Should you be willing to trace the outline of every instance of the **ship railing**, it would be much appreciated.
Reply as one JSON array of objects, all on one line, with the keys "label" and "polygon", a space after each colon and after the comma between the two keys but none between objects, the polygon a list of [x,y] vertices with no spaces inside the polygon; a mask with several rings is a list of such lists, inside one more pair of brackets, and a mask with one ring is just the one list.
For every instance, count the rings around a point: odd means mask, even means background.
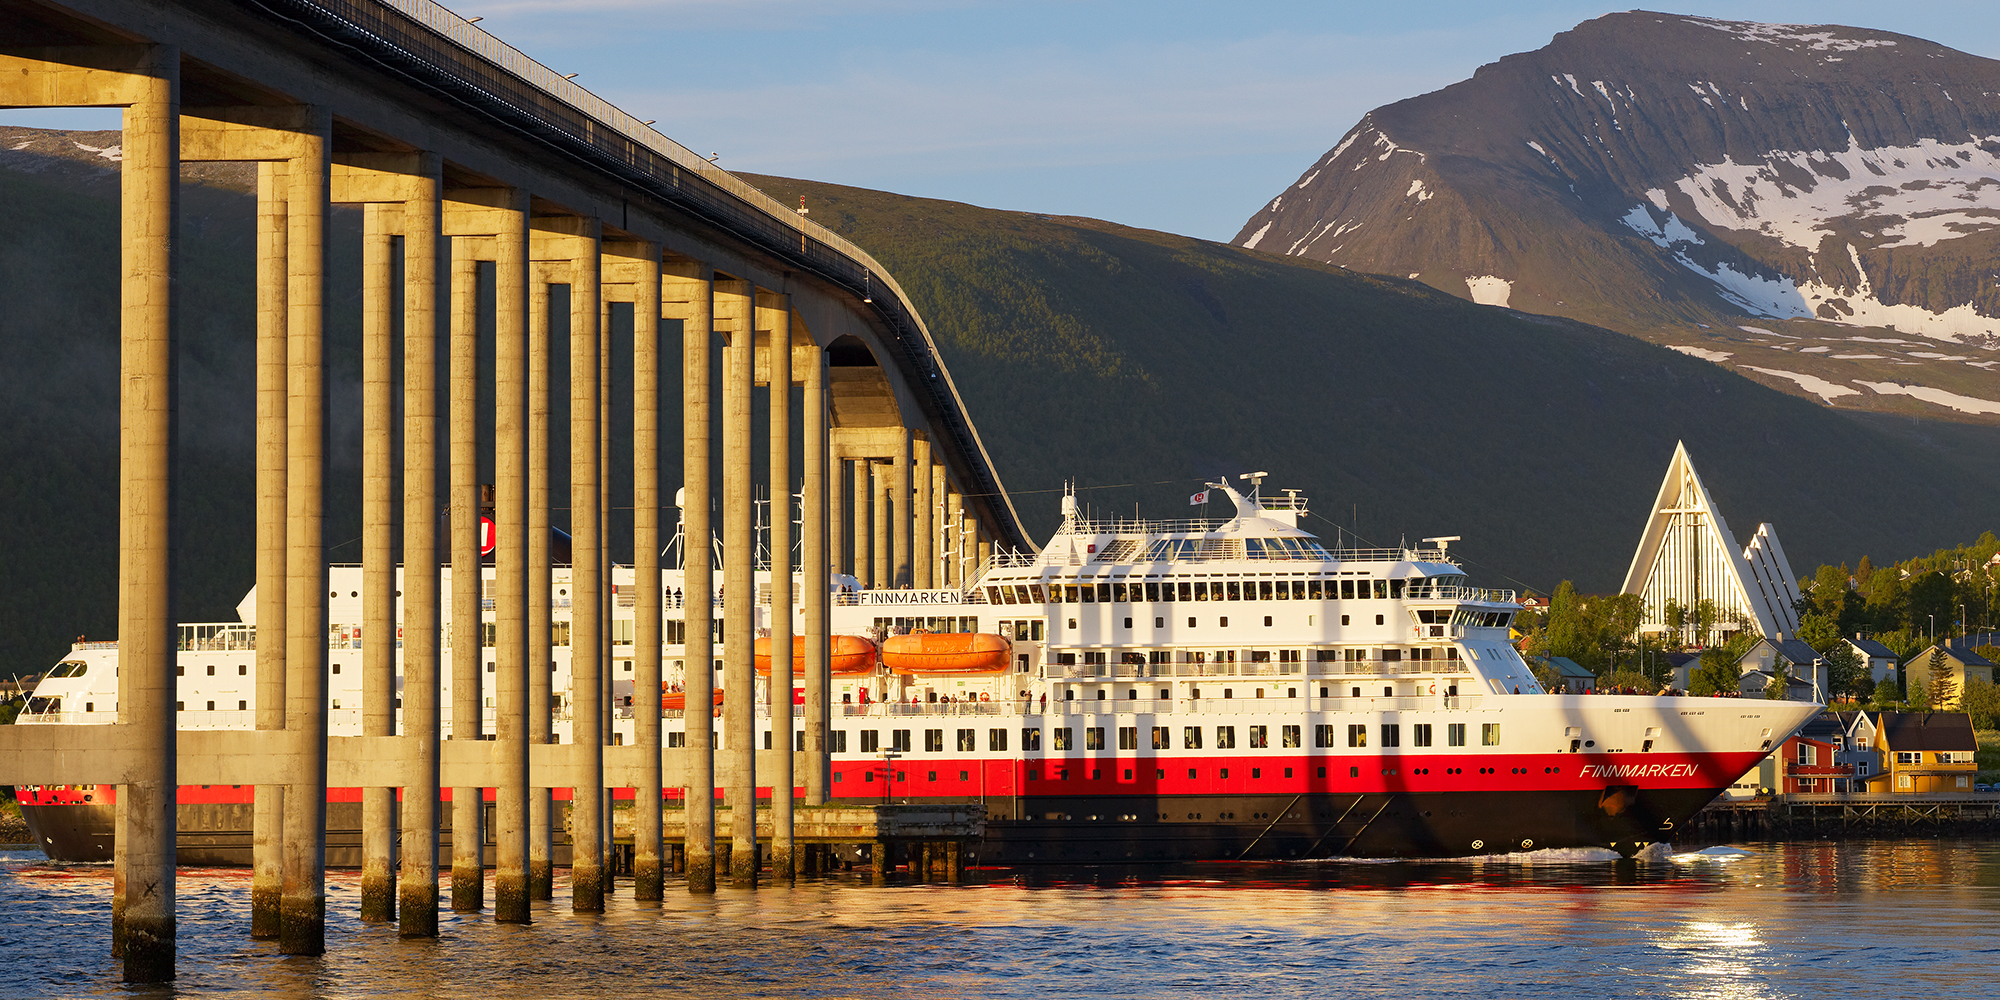
[{"label": "ship railing", "polygon": [[15,723],[22,725],[75,725],[98,724],[108,725],[117,722],[116,712],[70,712],[66,711],[37,713],[24,711],[17,716]]},{"label": "ship railing", "polygon": [[115,650],[119,648],[118,640],[109,640],[107,641],[78,641],[72,643],[72,649],[76,651],[99,650]]},{"label": "ship railing", "polygon": [[833,707],[835,717],[842,718],[963,717],[985,717],[1018,716],[1028,712],[1026,702],[1010,701],[897,703],[891,702],[876,702],[867,704],[845,703]]},{"label": "ship railing", "polygon": [[1428,586],[1411,585],[1406,588],[1405,601],[1461,601],[1491,603],[1518,603],[1516,590],[1471,587],[1439,584]]},{"label": "ship railing", "polygon": [[255,627],[238,622],[234,623],[185,624],[178,625],[177,651],[255,651]]},{"label": "ship railing", "polygon": [[1395,662],[1375,661],[1343,661],[1344,670],[1338,673],[1350,676],[1464,675],[1470,672],[1465,660],[1412,660]]},{"label": "ship railing", "polygon": [[1317,697],[1306,691],[1294,696],[1275,690],[1260,698],[1247,691],[1235,696],[1163,699],[1129,698],[1083,699],[1050,702],[1046,710],[1032,705],[1022,714],[1051,716],[1197,713],[1228,715],[1302,715],[1307,713],[1476,709],[1480,706],[1480,696],[1409,696]]}]

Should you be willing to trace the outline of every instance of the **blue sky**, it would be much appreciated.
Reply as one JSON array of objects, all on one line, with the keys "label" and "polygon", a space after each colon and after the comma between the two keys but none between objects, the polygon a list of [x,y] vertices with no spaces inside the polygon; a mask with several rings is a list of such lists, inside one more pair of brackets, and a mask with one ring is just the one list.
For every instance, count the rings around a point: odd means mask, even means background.
[{"label": "blue sky", "polygon": [[[596,92],[729,169],[790,175],[1003,208],[1100,218],[1223,241],[1373,107],[1451,84],[1503,55],[1540,47],[1554,34],[1611,9],[1567,0],[1380,2],[982,2],[978,0],[459,0],[452,9]],[[2000,13],[1989,0],[1887,4],[1849,0],[1737,0],[1670,8],[1677,12],[1743,20],[1848,24],[1907,33],[1988,57],[2000,56]],[[113,128],[100,114],[0,112],[0,123]]]}]

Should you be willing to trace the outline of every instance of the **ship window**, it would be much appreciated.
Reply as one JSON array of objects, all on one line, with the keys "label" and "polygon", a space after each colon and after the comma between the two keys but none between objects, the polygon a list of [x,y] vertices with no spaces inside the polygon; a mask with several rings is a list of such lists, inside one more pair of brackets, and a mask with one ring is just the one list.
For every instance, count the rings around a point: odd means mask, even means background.
[{"label": "ship window", "polygon": [[1156,582],[1149,582],[1144,584],[1145,598],[1148,602],[1156,602],[1160,600],[1160,585]]},{"label": "ship window", "polygon": [[1234,601],[1242,600],[1242,588],[1240,583],[1236,581],[1227,581],[1226,588],[1227,600]]},{"label": "ship window", "polygon": [[873,753],[879,751],[879,730],[871,729],[860,730],[860,745],[862,753]]},{"label": "ship window", "polygon": [[[1090,750],[1100,750],[1104,748],[1104,727],[1085,727],[1086,740],[1085,749]],[[1066,729],[1060,732],[1067,732]]]},{"label": "ship window", "polygon": [[1432,725],[1427,723],[1413,724],[1413,746],[1422,747],[1432,747]]},{"label": "ship window", "polygon": [[1349,724],[1348,729],[1348,747],[1367,747],[1367,728],[1365,724]]},{"label": "ship window", "polygon": [[1122,582],[1110,585],[1112,589],[1113,601],[1117,603],[1126,603],[1128,600],[1128,585]]},{"label": "ship window", "polygon": [[1400,746],[1400,729],[1399,724],[1384,723],[1381,727],[1381,746],[1385,748]]},{"label": "ship window", "polygon": [[1195,588],[1194,584],[1187,582],[1179,582],[1176,586],[1179,601],[1186,601],[1199,598],[1194,597]]},{"label": "ship window", "polygon": [[904,753],[910,752],[912,746],[911,731],[907,729],[892,730],[892,750]]},{"label": "ship window", "polygon": [[1297,725],[1283,725],[1281,729],[1281,739],[1283,748],[1299,748],[1302,742],[1301,737],[1301,727]]},{"label": "ship window", "polygon": [[1273,616],[1264,616],[1264,625],[1270,628],[1273,624]]},{"label": "ship window", "polygon": [[1218,622],[1219,627],[1227,627],[1229,623],[1229,620],[1227,616],[1220,616]]},{"label": "ship window", "polygon": [[1170,749],[1170,734],[1169,727],[1163,726],[1153,726],[1151,736],[1152,748],[1156,750]]},{"label": "ship window", "polygon": [[1334,738],[1335,727],[1331,724],[1316,724],[1315,729],[1315,737],[1314,746],[1318,748],[1330,748],[1335,745]]},{"label": "ship window", "polygon": [[1137,726],[1118,728],[1118,749],[1123,750],[1136,750],[1138,747]]},{"label": "ship window", "polygon": [[337,674],[341,673],[341,664],[337,663],[331,664],[331,671],[333,674]]},{"label": "ship window", "polygon": [[1008,738],[1008,731],[1003,728],[989,729],[989,750],[997,752],[1003,752],[1007,750]]},{"label": "ship window", "polygon": [[1101,583],[1096,586],[1097,596],[1098,603],[1112,603],[1112,584],[1108,583]]},{"label": "ship window", "polygon": [[1201,727],[1184,727],[1184,734],[1183,745],[1185,749],[1199,749],[1203,747],[1202,732]]},{"label": "ship window", "polygon": [[211,711],[215,711],[215,702],[211,700],[206,702],[206,710]]},{"label": "ship window", "polygon": [[1079,587],[1071,585],[1066,585],[1061,588],[1063,595],[1062,602],[1072,604],[1079,603]]},{"label": "ship window", "polygon": [[1215,745],[1217,749],[1234,749],[1236,744],[1235,737],[1235,726],[1217,726]]},{"label": "ship window", "polygon": [[925,729],[925,752],[936,753],[943,751],[944,744],[943,729]]},{"label": "ship window", "polygon": [[1259,598],[1267,601],[1273,599],[1273,585],[1271,581],[1260,581],[1258,585]]},{"label": "ship window", "polygon": [[1249,726],[1249,747],[1258,749],[1268,748],[1268,728],[1263,725]]},{"label": "ship window", "polygon": [[1500,746],[1500,723],[1484,723],[1482,727],[1482,746]]},{"label": "ship window", "polygon": [[1022,731],[1022,742],[1024,751],[1039,751],[1041,747],[1041,729],[1037,727],[1024,727]]},{"label": "ship window", "polygon": [[1320,600],[1324,598],[1324,581],[1316,579],[1305,582],[1308,598],[1312,600]]},{"label": "ship window", "polygon": [[185,676],[185,666],[176,664],[176,676]]}]

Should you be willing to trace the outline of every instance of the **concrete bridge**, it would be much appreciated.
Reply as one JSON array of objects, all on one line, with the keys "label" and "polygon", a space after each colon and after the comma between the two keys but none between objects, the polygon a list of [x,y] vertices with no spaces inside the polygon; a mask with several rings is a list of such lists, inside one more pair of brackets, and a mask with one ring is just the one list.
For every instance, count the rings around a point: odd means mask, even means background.
[{"label": "concrete bridge", "polygon": [[[815,804],[827,798],[827,593],[802,586],[807,660],[804,753],[755,752],[751,700],[728,700],[720,759],[710,727],[690,727],[686,749],[662,750],[657,713],[640,712],[638,746],[608,746],[608,471],[629,462],[635,489],[636,690],[660,690],[662,477],[661,381],[679,371],[684,399],[680,476],[690,539],[719,530],[726,592],[752,592],[754,489],[802,494],[803,579],[852,570],[876,585],[957,586],[995,546],[1030,547],[921,319],[891,277],[865,253],[429,0],[9,0],[0,6],[0,106],[123,108],[118,724],[0,728],[0,782],[119,785],[113,939],[130,981],[165,981],[174,971],[175,787],[224,782],[256,785],[252,932],[297,955],[324,951],[324,814],[329,773],[363,788],[363,919],[398,920],[407,937],[437,934],[439,787],[453,787],[454,830],[479,829],[478,788],[496,788],[494,916],[519,923],[551,888],[549,787],[573,787],[578,830],[608,829],[607,784],[659,802],[665,773],[684,781],[688,887],[710,892],[717,881],[715,787],[738,804],[772,786],[771,863],[781,878],[796,871],[793,785]],[[183,162],[257,163],[257,316],[256,731],[176,736],[174,634],[177,183]],[[364,205],[363,329],[364,735],[330,740],[326,727],[325,346],[327,216],[334,204]],[[550,745],[550,510],[571,511],[575,744]],[[482,690],[479,574],[455,573],[450,594],[426,567],[479,565],[481,417],[491,420],[498,636],[491,687]],[[752,689],[752,608],[738,600],[723,611],[725,685]],[[578,912],[603,908],[606,836],[576,838],[571,879]],[[688,563],[688,663],[710,659],[712,566]],[[661,816],[639,809],[633,858],[639,898],[662,895]],[[453,837],[451,904],[458,910],[486,905],[478,837]],[[439,681],[451,670],[454,718],[478,718],[482,695],[497,698],[498,739],[478,742],[476,726],[441,747]],[[614,367],[629,367],[635,397],[631,453],[612,454],[608,387]],[[730,810],[728,878],[755,883],[756,810]],[[550,384],[551,287],[568,286],[569,385]],[[406,564],[403,731],[395,731],[394,573]],[[569,496],[549,495],[551,408],[568,411]],[[769,468],[752,469],[752,397],[756,385],[799,388],[769,393]],[[789,518],[773,516],[769,543],[777,579],[793,572]],[[492,398],[478,393],[480,327],[494,330]],[[789,588],[775,588],[774,649],[792,645]],[[631,355],[611,356],[612,311],[631,311]],[[709,702],[710,672],[688,672],[688,704]],[[438,639],[444,601],[453,609],[451,652]],[[777,746],[790,744],[789,715],[776,712]]]}]

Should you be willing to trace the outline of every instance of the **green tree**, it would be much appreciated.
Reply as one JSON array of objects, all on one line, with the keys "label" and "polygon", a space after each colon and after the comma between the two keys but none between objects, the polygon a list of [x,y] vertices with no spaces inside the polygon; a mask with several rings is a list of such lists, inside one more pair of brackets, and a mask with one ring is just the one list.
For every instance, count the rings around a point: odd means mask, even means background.
[{"label": "green tree", "polygon": [[1551,599],[1545,632],[1548,655],[1565,657],[1582,662],[1590,658],[1593,645],[1579,596],[1572,582],[1566,579],[1560,583]]},{"label": "green tree", "polygon": [[1725,649],[1713,648],[1704,651],[1690,681],[1690,693],[1697,696],[1709,695],[1738,690],[1741,678],[1735,657]]},{"label": "green tree", "polygon": [[1813,611],[1803,616],[1799,626],[1797,637],[1818,652],[1825,653],[1836,645],[1843,645],[1842,640],[1843,636],[1836,614],[1823,611]]},{"label": "green tree", "polygon": [[1901,690],[1894,677],[1886,677],[1875,685],[1872,697],[1872,702],[1876,708],[1883,708],[1893,704],[1901,703],[1902,697]]},{"label": "green tree", "polygon": [[1623,687],[1648,693],[1658,690],[1658,685],[1641,671],[1625,668],[1601,676],[1598,681],[1600,689]]},{"label": "green tree", "polygon": [[1967,680],[1960,701],[1960,708],[1970,716],[1974,730],[1991,730],[2000,727],[2000,688],[1988,681],[1977,678]]},{"label": "green tree", "polygon": [[1668,630],[1667,638],[1676,649],[1684,648],[1687,643],[1688,610],[1676,601],[1669,600],[1664,606],[1664,623]]},{"label": "green tree", "polygon": [[1929,675],[1927,698],[1928,706],[1939,711],[1949,708],[1953,703],[1957,693],[1955,684],[1949,670],[1949,665],[1942,646],[1933,647],[1927,664]]},{"label": "green tree", "polygon": [[1867,672],[1865,662],[1852,646],[1843,641],[1835,643],[1830,649],[1824,651],[1828,671],[1829,699],[1838,696],[1852,696],[1858,699],[1867,697],[1874,686]]},{"label": "green tree", "polygon": [[1764,697],[1768,700],[1785,700],[1788,696],[1790,681],[1790,673],[1788,669],[1779,664],[1774,671],[1774,675],[1765,688]]},{"label": "green tree", "polygon": [[1722,620],[1721,612],[1713,599],[1703,598],[1696,605],[1691,616],[1698,642],[1703,645],[1713,644],[1713,633]]}]

